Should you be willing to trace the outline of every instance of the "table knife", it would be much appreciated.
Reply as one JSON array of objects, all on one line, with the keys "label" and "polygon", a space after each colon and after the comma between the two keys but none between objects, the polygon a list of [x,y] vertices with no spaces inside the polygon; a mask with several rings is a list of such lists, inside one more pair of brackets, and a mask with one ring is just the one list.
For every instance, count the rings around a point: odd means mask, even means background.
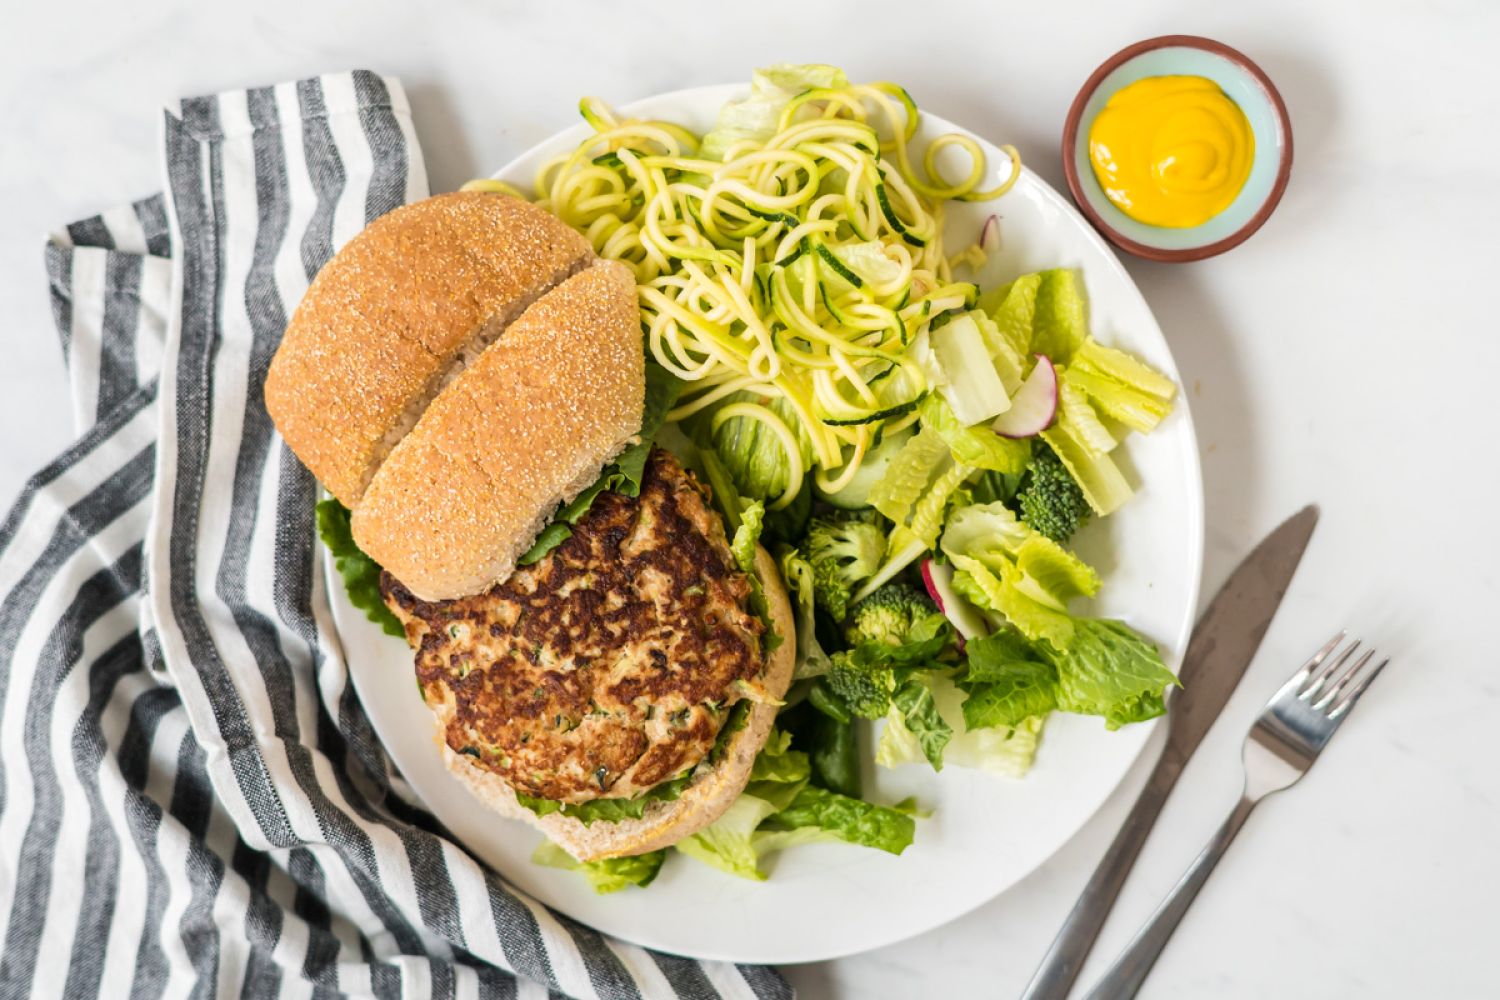
[{"label": "table knife", "polygon": [[1310,504],[1281,524],[1235,568],[1194,628],[1179,673],[1180,685],[1167,704],[1167,743],[1136,803],[1076,903],[1023,994],[1024,1000],[1065,1000],[1161,810],[1184,767],[1236,687],[1255,654],[1290,583],[1318,519],[1318,509]]}]

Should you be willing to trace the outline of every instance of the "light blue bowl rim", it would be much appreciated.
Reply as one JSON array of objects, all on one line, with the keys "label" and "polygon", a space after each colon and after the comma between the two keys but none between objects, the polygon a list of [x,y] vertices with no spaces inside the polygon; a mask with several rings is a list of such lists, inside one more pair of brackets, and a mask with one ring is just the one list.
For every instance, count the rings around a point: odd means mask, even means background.
[{"label": "light blue bowl rim", "polygon": [[[1278,204],[1289,178],[1293,152],[1292,133],[1284,102],[1273,83],[1255,63],[1237,50],[1211,39],[1187,35],[1172,35],[1144,40],[1119,51],[1096,69],[1080,90],[1069,111],[1063,134],[1062,159],[1069,189],[1080,210],[1098,230],[1123,250],[1144,258],[1167,262],[1198,260],[1224,252],[1241,243],[1258,230]],[[1225,211],[1197,227],[1178,229],[1149,226],[1128,218],[1105,197],[1089,165],[1086,146],[1087,126],[1109,95],[1101,93],[1109,79],[1109,93],[1139,78],[1171,72],[1184,72],[1214,78],[1247,113],[1256,135],[1256,162],[1239,197]]]}]

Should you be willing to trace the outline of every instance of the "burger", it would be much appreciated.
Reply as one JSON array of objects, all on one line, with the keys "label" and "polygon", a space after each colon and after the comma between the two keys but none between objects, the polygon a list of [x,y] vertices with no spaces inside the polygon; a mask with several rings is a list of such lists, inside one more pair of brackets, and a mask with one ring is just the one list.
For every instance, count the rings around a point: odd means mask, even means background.
[{"label": "burger", "polygon": [[415,652],[416,676],[446,764],[487,807],[530,823],[581,862],[644,853],[671,845],[715,821],[743,790],[794,672],[793,615],[773,561],[763,549],[737,554],[711,494],[679,456],[653,442],[671,397],[670,376],[645,360],[633,274],[620,263],[597,259],[584,237],[538,207],[499,193],[463,192],[429,198],[381,217],[347,244],[320,272],[296,311],[267,373],[266,408],[291,450],[349,513],[353,541],[382,568],[379,591]]}]

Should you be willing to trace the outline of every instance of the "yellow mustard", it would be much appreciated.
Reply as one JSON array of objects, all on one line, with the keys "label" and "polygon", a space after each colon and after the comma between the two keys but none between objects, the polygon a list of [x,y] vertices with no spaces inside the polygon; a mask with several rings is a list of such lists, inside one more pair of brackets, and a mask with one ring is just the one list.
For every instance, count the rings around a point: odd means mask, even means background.
[{"label": "yellow mustard", "polygon": [[1185,228],[1199,225],[1230,206],[1249,176],[1254,157],[1254,134],[1244,112],[1211,80],[1196,76],[1161,76],[1141,79],[1114,93],[1089,127],[1089,153],[1094,172],[1108,199],[1127,215],[1140,222],[1160,227]]}]

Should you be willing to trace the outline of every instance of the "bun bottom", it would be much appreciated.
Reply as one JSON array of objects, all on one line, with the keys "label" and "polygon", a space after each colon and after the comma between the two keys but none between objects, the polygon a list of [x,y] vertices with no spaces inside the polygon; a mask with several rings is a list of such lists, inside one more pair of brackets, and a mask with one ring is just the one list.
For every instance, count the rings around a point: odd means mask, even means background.
[{"label": "bun bottom", "polygon": [[[648,802],[640,819],[584,824],[580,819],[555,813],[540,817],[518,802],[515,791],[499,776],[474,766],[468,756],[457,753],[438,739],[445,764],[485,806],[500,815],[530,824],[581,862],[641,854],[668,847],[710,825],[726,811],[747,785],[753,762],[769,737],[779,706],[772,704],[753,705],[743,728],[729,738],[727,752],[719,764],[690,783],[676,800]],[[795,626],[788,596],[773,559],[764,548],[756,548],[756,571],[762,582],[772,623],[783,640],[768,659],[764,686],[778,701],[786,694],[795,666]]]}]

